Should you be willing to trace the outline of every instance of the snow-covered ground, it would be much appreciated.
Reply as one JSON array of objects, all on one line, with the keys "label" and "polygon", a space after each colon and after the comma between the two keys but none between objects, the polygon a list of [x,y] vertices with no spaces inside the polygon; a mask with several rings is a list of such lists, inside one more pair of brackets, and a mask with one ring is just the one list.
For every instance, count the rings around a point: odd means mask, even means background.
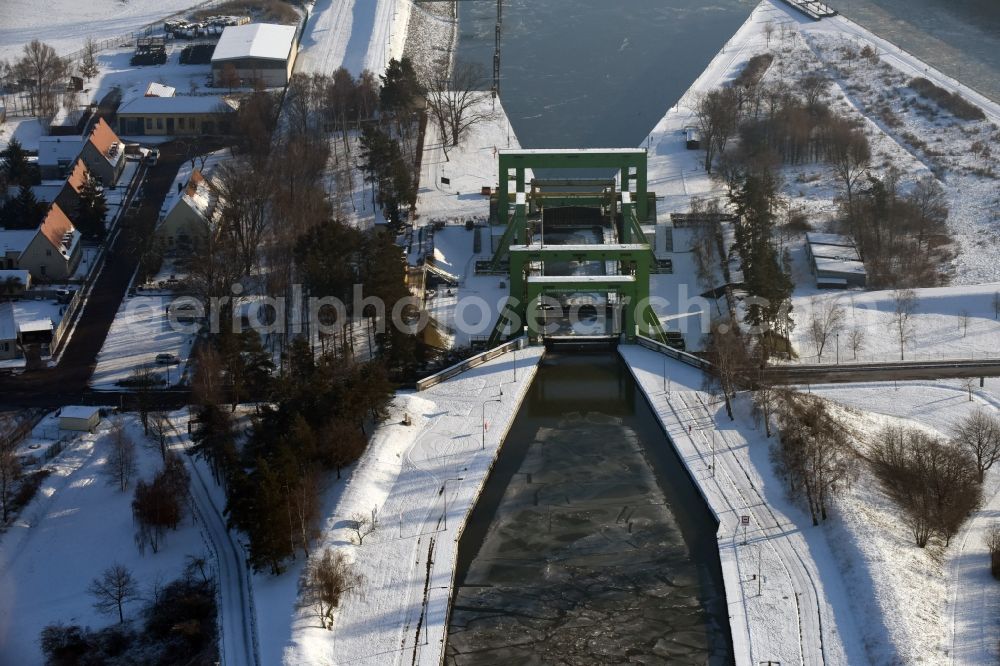
[{"label": "snow-covered ground", "polygon": [[[188,330],[193,326],[188,325],[177,331],[167,319],[166,308],[172,298],[164,296],[136,296],[124,299],[98,355],[96,368],[90,379],[91,387],[100,390],[115,390],[121,388],[116,382],[131,378],[134,369],[141,366],[150,366],[156,374],[174,386],[185,376],[188,361],[196,335]],[[179,363],[171,365],[158,365],[155,360],[156,354],[171,353],[178,357]]]},{"label": "snow-covered ground", "polygon": [[[458,542],[467,517],[498,454],[498,449],[533,378],[542,348],[530,348],[517,352],[515,381],[514,353],[508,353],[421,393],[398,393],[389,418],[379,427],[332,511],[328,513],[317,549],[328,547],[345,552],[365,581],[361,594],[342,600],[331,632],[321,628],[307,610],[300,609],[295,616],[290,643],[282,656],[285,664],[342,663],[345,659],[358,664],[440,663]],[[358,545],[352,541],[351,516],[356,513],[369,515],[377,509],[378,529]],[[264,652],[264,663],[277,663],[275,656]],[[402,425],[404,414],[409,416],[413,425]]]},{"label": "snow-covered ground", "polygon": [[407,27],[413,0],[316,0],[303,33],[300,50],[295,63],[295,71],[302,73],[320,73],[331,75],[342,66],[356,76],[366,69],[377,75],[383,73],[389,60],[402,57],[407,34]]},{"label": "snow-covered ground", "polygon": [[[498,276],[475,276],[475,261],[492,258],[492,251],[488,229],[482,229],[482,246],[480,254],[474,254],[473,232],[465,230],[464,223],[470,219],[489,219],[489,197],[481,195],[482,186],[497,187],[497,150],[504,148],[520,148],[519,143],[498,99],[495,105],[490,95],[485,93],[477,103],[494,114],[491,119],[472,126],[458,147],[443,146],[437,123],[429,122],[427,127],[417,204],[419,219],[417,224],[426,226],[434,220],[443,220],[449,223],[445,228],[434,233],[434,260],[443,269],[460,279],[460,286],[449,296],[443,288],[427,304],[427,310],[453,337],[453,346],[467,346],[473,337],[489,335],[509,292]],[[444,185],[442,177],[450,181]]]},{"label": "snow-covered ground", "polygon": [[[24,149],[31,151],[37,151],[39,138],[45,135],[46,131],[37,117],[13,116],[9,114],[5,121],[0,124],[0,150],[5,150],[11,139],[17,139]],[[13,109],[7,112],[12,113]]]},{"label": "snow-covered ground", "polygon": [[[838,498],[838,519],[831,524],[830,540],[855,604],[872,662],[983,664],[997,662],[1000,625],[1000,584],[989,574],[989,555],[982,538],[1000,513],[1000,470],[988,471],[981,506],[943,553],[915,547],[898,510],[879,488],[876,480],[867,471]],[[947,437],[954,423],[980,407],[996,415],[1000,402],[1000,379],[986,378],[984,388],[973,388],[971,401],[967,387],[958,380],[811,386],[811,392],[850,408],[845,421],[862,435],[869,435],[887,421],[930,429],[936,434]]]},{"label": "snow-covered ground", "polygon": [[[206,556],[205,546],[190,516],[186,517],[177,531],[169,532],[159,552],[140,555],[133,539],[132,491],[122,493],[107,483],[102,468],[110,446],[108,434],[109,424],[105,419],[96,434],[57,432],[69,440],[64,451],[45,466],[52,471],[42,484],[36,496],[0,538],[0,664],[42,664],[38,639],[42,627],[57,622],[99,628],[118,620],[96,614],[87,590],[90,581],[116,562],[124,564],[141,583],[141,593],[148,595],[152,585],[167,583],[181,574],[187,555]],[[145,439],[137,417],[126,416],[126,429],[137,445],[138,472],[134,479],[150,478],[160,467],[160,454],[151,441]],[[36,429],[38,437],[52,438],[53,418],[48,416]],[[134,617],[135,603],[127,605],[126,612]]]},{"label": "snow-covered ground", "polygon": [[[890,163],[901,171],[904,183],[937,171],[951,206],[948,228],[956,242],[956,258],[946,268],[957,285],[1000,281],[995,258],[1000,240],[994,231],[1000,206],[1000,180],[973,172],[973,168],[998,168],[996,155],[985,158],[972,152],[973,142],[996,146],[1000,106],[968,89],[842,17],[812,22],[775,0],[764,0],[681,98],[658,123],[642,145],[649,149],[649,186],[660,198],[656,210],[662,221],[669,213],[688,211],[692,197],[725,199],[726,189],[703,170],[704,151],[687,151],[684,144],[684,127],[697,126],[693,108],[698,96],[731,81],[753,55],[770,52],[776,57],[763,80],[792,82],[806,73],[817,72],[831,78],[828,99],[837,112],[861,122],[872,144],[873,165],[876,173]],[[804,213],[815,228],[826,228],[835,221],[837,209],[834,199],[842,189],[830,167],[818,164],[782,166],[783,191],[790,209]],[[987,121],[957,122],[945,111],[934,121],[923,116],[914,102],[912,91],[902,88],[911,76],[923,76],[979,105],[987,115]],[[676,280],[655,276],[652,293],[676,303],[678,296]],[[856,52],[868,44],[878,53],[878,61],[846,62],[841,48],[848,45]],[[891,128],[883,118],[885,107],[900,124]],[[930,146],[930,152],[913,144],[912,136],[923,138]],[[812,287],[814,279],[804,273],[796,279]],[[683,271],[684,255],[677,251],[673,258]],[[770,24],[776,29],[768,40],[764,28]],[[660,312],[667,316],[679,314],[674,307]]]},{"label": "snow-covered ground", "polygon": [[0,59],[14,60],[22,55],[23,46],[35,39],[49,44],[61,55],[81,49],[89,36],[96,41],[125,34],[184,9],[199,7],[208,3],[203,0],[129,0],[125,2],[118,0],[90,0],[83,2],[72,0],[51,0],[41,3],[28,0],[4,0],[0,25]]},{"label": "snow-covered ground", "polygon": [[[793,299],[793,309],[799,323],[792,332],[792,341],[799,355],[799,361],[807,363],[824,362],[847,362],[900,361],[900,337],[895,315],[896,301],[893,291],[825,291],[815,296],[801,296]],[[908,325],[903,346],[904,360],[1000,358],[1000,322],[993,302],[1000,289],[1000,283],[974,286],[916,289],[917,307]],[[820,360],[817,348],[810,336],[808,323],[812,316],[814,303],[819,314],[839,306],[843,312],[843,322],[834,335],[830,335]],[[862,330],[864,345],[855,358],[848,339],[854,330]]]},{"label": "snow-covered ground", "polygon": [[[861,630],[849,599],[849,592],[836,570],[836,560],[822,528],[813,528],[808,513],[787,499],[783,486],[774,475],[769,458],[769,441],[754,424],[747,400],[736,401],[736,421],[729,421],[722,404],[704,391],[701,372],[643,347],[619,346],[619,352],[631,370],[704,497],[719,519],[718,540],[737,664],[779,663],[828,664],[860,664],[866,662]],[[741,516],[750,517],[745,533],[741,525]]]}]

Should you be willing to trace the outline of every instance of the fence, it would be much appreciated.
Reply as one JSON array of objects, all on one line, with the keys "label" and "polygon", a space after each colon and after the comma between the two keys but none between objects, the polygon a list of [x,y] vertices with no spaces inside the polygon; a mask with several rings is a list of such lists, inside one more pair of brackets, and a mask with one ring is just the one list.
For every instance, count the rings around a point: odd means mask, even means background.
[{"label": "fence", "polygon": [[[114,47],[120,47],[133,46],[136,39],[140,37],[147,36],[162,27],[165,21],[185,15],[194,10],[203,10],[224,4],[227,0],[207,0],[144,25],[134,31],[120,35],[99,40],[93,42],[95,53]],[[73,62],[81,59],[86,51],[86,47],[65,55],[63,59]]]},{"label": "fence", "polygon": [[684,351],[679,350],[654,340],[641,335],[636,335],[636,342],[641,346],[664,355],[696,368],[707,371],[712,370],[712,364],[707,360]]},{"label": "fence", "polygon": [[966,350],[929,352],[905,350],[902,359],[898,350],[868,354],[860,353],[855,356],[851,350],[841,350],[838,355],[836,351],[825,350],[822,358],[813,355],[800,357],[793,359],[783,359],[773,365],[778,367],[785,365],[796,367],[800,366],[819,367],[856,366],[875,364],[905,364],[927,362],[939,363],[979,361],[1000,361],[1000,351],[993,352],[971,348]]},{"label": "fence", "polygon": [[416,385],[416,391],[423,391],[454,377],[468,370],[488,362],[510,351],[525,348],[528,338],[522,337],[481,353],[435,374],[418,381]]}]

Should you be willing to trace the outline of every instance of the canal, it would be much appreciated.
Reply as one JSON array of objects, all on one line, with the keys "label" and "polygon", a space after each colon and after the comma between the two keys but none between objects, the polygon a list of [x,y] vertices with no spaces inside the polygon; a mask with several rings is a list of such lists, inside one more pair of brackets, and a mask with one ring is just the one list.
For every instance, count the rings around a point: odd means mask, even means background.
[{"label": "canal", "polygon": [[[758,3],[754,0],[630,0],[626,3],[603,0],[504,0],[502,40],[501,99],[522,147],[532,148],[638,146],[668,109],[673,106]],[[824,0],[851,19],[996,100],[1000,100],[1000,3],[996,0]],[[457,61],[482,63],[488,77],[492,69],[496,5],[493,0],[461,2]]]},{"label": "canal", "polygon": [[581,355],[549,354],[543,361],[504,444],[499,459],[472,514],[460,542],[457,581],[446,649],[447,664],[605,663],[632,660],[638,663],[729,663],[731,651],[725,599],[715,537],[716,524],[623,362],[613,353]]}]

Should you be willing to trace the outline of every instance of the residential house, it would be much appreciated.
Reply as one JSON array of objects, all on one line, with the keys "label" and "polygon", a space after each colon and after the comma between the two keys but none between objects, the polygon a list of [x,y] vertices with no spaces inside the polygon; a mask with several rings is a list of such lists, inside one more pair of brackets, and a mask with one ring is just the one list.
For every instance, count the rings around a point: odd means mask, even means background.
[{"label": "residential house", "polygon": [[84,140],[83,136],[43,136],[38,139],[38,165],[42,179],[59,180],[65,178],[79,156],[83,147]]},{"label": "residential house", "polygon": [[82,256],[81,235],[72,224],[69,219],[57,204],[53,204],[38,229],[29,233],[33,235],[20,252],[16,264],[17,268],[29,271],[35,281],[51,281],[64,280],[72,276]]},{"label": "residential house", "polygon": [[88,171],[100,180],[105,187],[112,187],[117,183],[125,166],[125,146],[109,125],[102,118],[97,121],[79,154],[79,158],[84,162]]},{"label": "residential house", "polygon": [[165,211],[155,230],[155,236],[164,248],[185,251],[192,250],[205,241],[213,228],[221,212],[217,188],[213,185],[211,177],[196,169],[192,173],[186,185]]},{"label": "residential house", "polygon": [[78,210],[80,201],[80,194],[89,177],[89,173],[84,163],[81,159],[77,159],[76,163],[61,187],[54,201],[70,218],[74,218]]}]

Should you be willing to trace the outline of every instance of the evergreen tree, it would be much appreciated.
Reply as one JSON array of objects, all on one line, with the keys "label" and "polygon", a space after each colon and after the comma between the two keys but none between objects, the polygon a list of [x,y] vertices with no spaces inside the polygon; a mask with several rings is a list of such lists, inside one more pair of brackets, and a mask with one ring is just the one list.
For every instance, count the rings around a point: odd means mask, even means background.
[{"label": "evergreen tree", "polygon": [[7,202],[0,213],[0,226],[9,229],[20,229],[25,230],[37,228],[43,221],[49,205],[38,201],[29,185],[21,184],[17,196]]},{"label": "evergreen tree", "polygon": [[391,59],[387,67],[385,74],[380,76],[381,86],[379,93],[380,106],[383,110],[397,115],[411,110],[415,105],[418,98],[423,94],[424,90],[419,81],[410,58],[404,56],[401,60]]},{"label": "evergreen tree", "polygon": [[3,160],[3,170],[7,178],[9,185],[30,185],[35,184],[37,177],[37,169],[29,161],[27,152],[16,138],[12,138],[6,149],[0,152],[0,156]]},{"label": "evergreen tree", "polygon": [[102,240],[106,234],[105,221],[107,210],[106,198],[100,183],[93,175],[88,175],[79,193],[79,203],[76,216],[76,226],[84,237],[90,240]]}]

